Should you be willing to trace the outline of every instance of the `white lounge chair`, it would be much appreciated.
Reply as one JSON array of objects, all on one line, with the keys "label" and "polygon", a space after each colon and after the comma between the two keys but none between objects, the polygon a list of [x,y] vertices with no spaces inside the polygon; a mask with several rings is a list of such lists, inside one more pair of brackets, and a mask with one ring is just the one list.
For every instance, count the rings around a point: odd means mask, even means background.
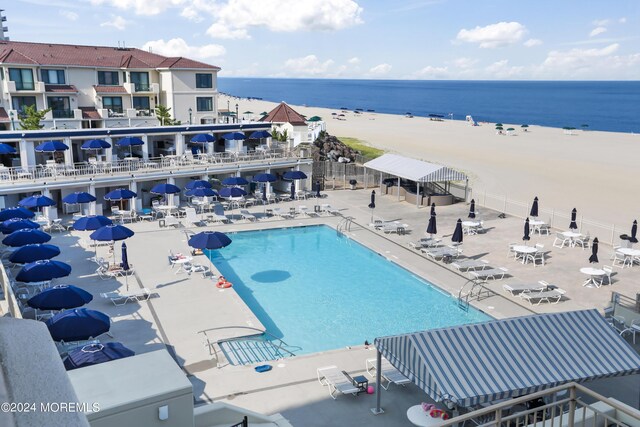
[{"label": "white lounge chair", "polygon": [[535,305],[539,305],[543,302],[557,304],[567,292],[559,288],[555,288],[557,289],[545,290],[538,292],[522,292],[520,295],[521,298],[527,301],[533,306],[536,300],[537,302]]},{"label": "white lounge chair", "polygon": [[542,291],[547,289],[548,285],[546,282],[539,282],[536,284],[507,284],[503,285],[503,289],[510,293],[514,297],[524,292],[529,292]]},{"label": "white lounge chair", "polygon": [[335,401],[337,392],[344,394],[351,394],[356,396],[360,389],[352,383],[351,379],[348,377],[334,365],[330,366],[324,367],[317,369],[317,373],[318,381],[324,386],[328,386],[330,395]]},{"label": "white lounge chair", "polygon": [[181,224],[177,217],[174,216],[169,214],[170,215],[166,215],[163,219],[165,223],[165,226],[172,226],[179,227]]},{"label": "white lounge chair", "polygon": [[229,222],[229,218],[225,215],[224,211],[224,207],[219,203],[214,203],[213,208],[213,212],[207,215],[207,218],[214,222],[220,223],[224,223]]},{"label": "white lounge chair", "polygon": [[446,247],[442,247],[438,248],[428,249],[423,248],[421,250],[426,256],[435,260],[439,258],[449,257],[456,258],[462,253],[462,249],[455,247],[448,246]]},{"label": "white lounge chair", "polygon": [[202,219],[198,218],[195,208],[186,208],[185,211],[185,219],[186,223],[191,225],[198,226],[202,226],[206,225],[204,221]]},{"label": "white lounge chair", "polygon": [[486,260],[467,259],[462,261],[457,261],[451,264],[452,266],[460,271],[464,271],[475,270],[477,269],[482,270],[489,266],[489,262]]},{"label": "white lounge chair", "polygon": [[283,212],[280,208],[273,208],[272,211],[274,215],[275,216],[284,219],[292,219],[293,217],[294,216],[287,212]]},{"label": "white lounge chair", "polygon": [[322,204],[321,207],[321,212],[325,213],[328,215],[339,215],[339,211],[338,210],[333,208],[330,204]]},{"label": "white lounge chair", "polygon": [[[393,384],[403,386],[412,382],[398,370],[386,359],[382,357],[381,364],[381,378],[387,381],[386,387],[382,382],[381,386],[386,390]],[[367,374],[375,379],[375,375],[377,360],[376,358],[366,359],[365,365]]]},{"label": "white lounge chair", "polygon": [[108,299],[115,305],[123,305],[129,302],[145,301],[149,299],[151,293],[148,288],[140,289],[125,293],[121,293],[117,291],[109,292],[100,294],[102,298]]},{"label": "white lounge chair", "polygon": [[317,218],[318,214],[317,213],[308,209],[307,206],[299,206],[297,209],[298,213],[306,217],[316,216]]},{"label": "white lounge chair", "polygon": [[473,279],[484,279],[499,280],[503,279],[508,272],[507,268],[499,267],[500,268],[484,269],[486,270],[474,271],[470,272],[470,277]]},{"label": "white lounge chair", "polygon": [[409,226],[410,225],[402,223],[396,222],[392,222],[390,223],[386,223],[381,227],[382,231],[386,234],[392,233],[396,233],[400,235],[405,234],[406,234],[410,231]]},{"label": "white lounge chair", "polygon": [[256,217],[247,210],[245,209],[241,209],[240,212],[242,219],[246,221],[251,222],[256,221]]}]

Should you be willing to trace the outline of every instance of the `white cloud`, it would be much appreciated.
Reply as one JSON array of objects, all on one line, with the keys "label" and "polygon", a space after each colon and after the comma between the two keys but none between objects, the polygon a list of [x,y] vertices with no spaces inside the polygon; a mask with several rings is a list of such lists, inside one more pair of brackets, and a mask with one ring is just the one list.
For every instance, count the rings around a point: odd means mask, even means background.
[{"label": "white cloud", "polygon": [[[476,59],[462,57],[453,61],[453,63],[456,67],[464,69],[470,68],[478,62],[478,60]],[[425,67],[428,68],[430,67]],[[446,66],[445,69],[446,71]]]},{"label": "white cloud", "polygon": [[146,50],[151,49],[152,52],[162,55],[172,57],[185,57],[204,60],[222,57],[227,52],[223,46],[215,44],[210,44],[199,46],[189,46],[186,41],[181,38],[175,38],[165,41],[161,39],[153,41],[149,41],[143,45],[141,49]]},{"label": "white cloud", "polygon": [[510,66],[508,60],[504,59],[491,64],[484,69],[490,77],[494,79],[510,79],[515,78],[521,75],[525,67],[519,66]]},{"label": "white cloud", "polygon": [[538,39],[529,39],[522,44],[526,47],[531,47],[538,46],[543,44],[542,40]]},{"label": "white cloud", "polygon": [[[604,79],[616,77],[621,78],[631,78],[626,76],[639,72],[638,67],[640,63],[640,54],[635,54],[620,56],[614,55],[620,48],[620,44],[614,43],[602,48],[592,48],[586,49],[576,48],[565,51],[550,51],[545,60],[537,70],[537,77],[571,78],[575,79],[584,78]],[[616,68],[616,73],[611,72]]]},{"label": "white cloud", "polygon": [[161,13],[171,7],[179,6],[184,4],[189,0],[155,0],[151,1],[145,0],[90,0],[91,4],[95,6],[102,5],[108,5],[123,10],[129,10],[133,9],[135,14],[140,15],[156,15]]},{"label": "white cloud", "polygon": [[79,18],[79,14],[75,12],[67,10],[62,10],[58,13],[62,16],[71,21],[75,21]]},{"label": "white cloud", "polygon": [[600,20],[594,20],[592,23],[593,25],[597,27],[602,26],[606,26],[610,24],[612,20],[608,19],[602,19]]},{"label": "white cloud", "polygon": [[284,66],[286,75],[301,76],[326,76],[331,71],[332,67],[335,63],[331,58],[323,62],[318,59],[316,55],[306,55],[308,56],[297,58],[293,58],[286,60]]},{"label": "white cloud", "polygon": [[589,37],[593,37],[606,32],[607,30],[608,29],[602,26],[600,26],[595,28],[590,32]]},{"label": "white cloud", "polygon": [[382,64],[377,65],[369,69],[368,75],[373,76],[379,77],[387,74],[391,71],[392,67],[391,65],[386,63],[382,63]]},{"label": "white cloud", "polygon": [[360,64],[361,60],[357,57],[352,57],[354,58],[350,58],[347,62],[351,65],[356,65]]},{"label": "white cloud", "polygon": [[125,30],[127,25],[129,22],[122,17],[120,16],[112,16],[111,20],[110,21],[106,21],[100,24],[101,27],[113,27],[117,29],[118,30]]},{"label": "white cloud", "polygon": [[449,77],[449,70],[447,66],[441,67],[427,66],[418,71],[413,74],[412,78],[425,79],[433,79],[444,78]]},{"label": "white cloud", "polygon": [[228,26],[221,23],[214,23],[207,29],[206,33],[210,36],[214,38],[225,39],[249,39],[250,37],[246,29],[242,28],[232,28]]},{"label": "white cloud", "polygon": [[627,22],[627,18],[626,17],[622,17],[618,19],[618,22],[621,24],[625,24]]},{"label": "white cloud", "polygon": [[484,27],[478,26],[471,30],[461,29],[457,35],[457,40],[464,42],[479,44],[479,48],[493,48],[507,45],[515,43],[521,40],[527,31],[525,27],[518,22],[499,22],[499,23],[488,25]]}]

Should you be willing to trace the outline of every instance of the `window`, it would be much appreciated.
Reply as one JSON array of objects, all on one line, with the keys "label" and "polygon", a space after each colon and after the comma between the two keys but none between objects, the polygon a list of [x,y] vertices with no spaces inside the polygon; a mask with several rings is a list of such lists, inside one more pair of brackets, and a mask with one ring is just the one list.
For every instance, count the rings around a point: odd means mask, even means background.
[{"label": "window", "polygon": [[34,90],[35,86],[34,85],[33,73],[31,69],[26,69],[10,68],[9,70],[10,80],[14,81],[16,85],[16,90]]},{"label": "window", "polygon": [[213,98],[211,97],[197,97],[196,99],[197,111],[213,111]]},{"label": "window", "polygon": [[213,87],[212,82],[212,74],[196,74],[196,88],[211,88]]},{"label": "window", "polygon": [[73,117],[73,113],[70,108],[69,97],[48,97],[48,105],[52,112],[53,118],[69,118]]},{"label": "window", "polygon": [[130,72],[130,80],[135,86],[135,91],[149,91],[150,89],[149,80],[149,76],[148,72]]},{"label": "window", "polygon": [[41,78],[44,83],[49,84],[65,84],[65,77],[64,70],[48,69],[41,69]]},{"label": "window", "polygon": [[18,111],[19,115],[24,113],[25,107],[30,106],[36,106],[36,96],[28,96],[18,97],[14,96],[12,99],[12,106],[14,110]]},{"label": "window", "polygon": [[119,73],[116,71],[98,71],[98,85],[110,85],[115,86],[119,85]]},{"label": "window", "polygon": [[133,107],[137,110],[149,110],[150,108],[150,101],[149,97],[140,97],[134,96],[133,99]]},{"label": "window", "polygon": [[119,113],[123,113],[122,97],[104,97],[102,98],[103,108],[106,109],[111,110],[114,112]]}]

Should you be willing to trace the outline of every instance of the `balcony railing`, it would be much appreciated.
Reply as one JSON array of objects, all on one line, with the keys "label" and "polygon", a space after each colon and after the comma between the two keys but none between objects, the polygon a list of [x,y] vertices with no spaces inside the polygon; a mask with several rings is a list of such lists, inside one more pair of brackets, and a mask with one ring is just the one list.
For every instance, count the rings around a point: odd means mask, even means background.
[{"label": "balcony railing", "polygon": [[74,114],[73,110],[69,109],[53,109],[55,110],[51,110],[52,116],[54,119],[65,118],[73,118]]},{"label": "balcony railing", "polygon": [[100,176],[108,176],[129,175],[133,172],[140,175],[157,173],[165,169],[174,173],[182,171],[192,171],[200,173],[206,169],[210,172],[214,172],[216,167],[225,167],[229,165],[253,163],[264,163],[276,160],[299,159],[293,151],[278,149],[265,151],[256,151],[245,153],[234,153],[230,152],[195,155],[167,156],[145,160],[138,158],[132,158],[110,162],[84,162],[71,165],[63,164],[30,166],[26,167],[0,167],[0,187],[6,184],[33,182],[39,180],[54,181],[65,181]]},{"label": "balcony railing", "polygon": [[137,92],[147,92],[151,91],[151,85],[148,83],[134,83],[136,93]]},{"label": "balcony railing", "polygon": [[33,82],[22,82],[16,81],[15,84],[16,90],[35,90],[35,83]]}]

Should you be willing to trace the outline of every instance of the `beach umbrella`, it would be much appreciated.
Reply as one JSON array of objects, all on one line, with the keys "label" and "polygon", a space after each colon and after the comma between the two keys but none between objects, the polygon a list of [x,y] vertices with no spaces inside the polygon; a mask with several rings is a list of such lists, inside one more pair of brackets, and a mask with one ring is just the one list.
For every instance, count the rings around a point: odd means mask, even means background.
[{"label": "beach umbrella", "polygon": [[631,232],[631,236],[629,237],[629,241],[632,243],[637,243],[638,241],[637,236],[636,238],[637,230],[637,220],[634,220],[632,225]]},{"label": "beach umbrella", "polygon": [[529,218],[527,217],[524,224],[524,234],[522,240],[526,242],[525,243],[530,240],[530,227]]},{"label": "beach umbrella", "polygon": [[74,230],[83,231],[91,231],[96,230],[104,226],[113,224],[112,220],[104,216],[100,215],[92,215],[88,216],[82,217],[75,221],[73,225]]},{"label": "beach umbrella", "polygon": [[27,264],[23,266],[16,276],[16,281],[25,282],[42,282],[51,280],[55,278],[65,277],[69,275],[71,271],[71,265],[59,261],[49,260],[39,260]]},{"label": "beach umbrella", "polygon": [[28,229],[36,229],[40,228],[40,225],[28,219],[23,219],[16,218],[3,221],[0,225],[0,231],[3,234],[10,234],[17,230]]},{"label": "beach umbrella", "polygon": [[473,198],[470,203],[470,208],[468,216],[468,218],[474,219],[476,217],[475,210],[475,201]]},{"label": "beach umbrella", "polygon": [[35,152],[44,152],[51,153],[68,150],[69,148],[67,145],[60,141],[47,141],[42,143],[35,147]]},{"label": "beach umbrella", "polygon": [[145,144],[143,140],[141,138],[135,137],[126,137],[117,141],[116,144],[117,145],[121,147],[129,147],[130,155],[131,158],[132,156],[132,150],[133,146],[141,146]]},{"label": "beach umbrella", "polygon": [[432,204],[432,210],[428,223],[426,231],[426,233],[430,234],[433,239],[433,235],[437,234],[436,214],[435,213],[434,207]]},{"label": "beach umbrella", "polygon": [[310,118],[306,120],[309,122],[317,122],[322,121],[322,118],[318,116],[313,116]]},{"label": "beach umbrella", "polygon": [[259,114],[262,116],[266,116],[269,114],[265,111],[264,110],[263,112]]},{"label": "beach umbrella", "polygon": [[208,188],[212,188],[212,184],[209,181],[205,180],[193,180],[186,184],[185,189],[190,190],[200,187]]},{"label": "beach umbrella", "polygon": [[495,130],[496,129],[497,130],[501,130],[505,129],[501,126],[496,126]]},{"label": "beach umbrella", "polygon": [[277,177],[275,175],[268,173],[260,173],[253,176],[253,182],[263,183],[262,200],[265,201],[267,200],[267,183],[269,182],[273,182],[277,181]]},{"label": "beach umbrella", "polygon": [[35,215],[33,212],[23,207],[10,207],[12,208],[7,208],[0,211],[0,221],[5,221],[12,218],[29,219],[34,217]]},{"label": "beach umbrella", "polygon": [[246,185],[250,183],[244,178],[240,176],[231,176],[233,177],[228,177],[224,179],[223,178],[222,184],[228,186],[233,186],[235,185],[237,186]]},{"label": "beach umbrella", "polygon": [[515,131],[515,128],[510,127],[510,128],[505,129],[509,132],[512,131]]},{"label": "beach umbrella", "polygon": [[121,267],[122,269],[125,273],[125,278],[126,288],[128,292],[128,273],[126,273],[130,270],[130,266],[128,262],[128,256],[127,247],[125,242],[123,242],[121,248]]},{"label": "beach umbrella", "polygon": [[533,201],[530,212],[530,216],[534,217],[538,217],[538,197],[536,196]]},{"label": "beach umbrella", "polygon": [[219,196],[217,192],[211,188],[203,187],[196,187],[185,192],[185,195],[191,197],[214,197]]},{"label": "beach umbrella", "polygon": [[28,244],[45,243],[51,240],[51,236],[48,234],[38,229],[23,229],[21,230],[17,230],[10,234],[2,240],[2,243],[7,246],[14,247],[18,247],[23,246]]},{"label": "beach umbrella", "polygon": [[126,239],[136,234],[131,230],[123,225],[117,224],[112,224],[103,226],[95,230],[90,236],[91,240],[102,241],[117,241]]},{"label": "beach umbrella", "polygon": [[451,240],[455,243],[461,244],[463,241],[462,220],[458,218]]},{"label": "beach umbrella", "polygon": [[295,200],[296,190],[295,181],[292,181],[290,187],[290,196],[292,200]]},{"label": "beach umbrella", "polygon": [[94,295],[82,289],[72,285],[60,284],[47,289],[39,293],[28,300],[27,304],[34,309],[47,310],[65,310],[80,307],[92,301]]},{"label": "beach umbrella", "polygon": [[156,194],[166,195],[167,194],[176,194],[181,192],[180,188],[175,185],[168,183],[161,183],[163,184],[158,184],[153,187],[150,191],[151,193]]},{"label": "beach umbrella", "polygon": [[108,142],[104,140],[100,139],[91,139],[93,140],[88,140],[83,143],[80,148],[83,150],[91,151],[95,151],[96,155],[98,151],[102,149],[111,148],[111,144]]},{"label": "beach umbrella", "polygon": [[598,239],[597,237],[593,239],[591,250],[592,248],[592,253],[590,257],[589,258],[589,262],[592,263],[598,263],[599,261],[597,255],[599,243]]},{"label": "beach umbrella", "polygon": [[239,132],[233,132],[223,135],[223,137],[226,140],[244,140],[246,137],[243,133]]},{"label": "beach umbrella", "polygon": [[496,123],[496,125],[494,126],[498,127],[498,126],[502,127],[504,125],[501,123]]},{"label": "beach umbrella", "polygon": [[319,180],[317,180],[316,183],[316,198],[321,198],[321,196],[320,189],[321,185]]},{"label": "beach umbrella", "polygon": [[251,134],[249,138],[252,139],[259,139],[268,138],[272,136],[268,131],[264,130],[260,131],[256,131]]},{"label": "beach umbrella", "polygon": [[213,138],[213,135],[205,133],[201,133],[203,134],[198,134],[192,137],[190,141],[190,142],[195,143],[206,143],[215,142],[216,140],[214,136]]},{"label": "beach umbrella", "polygon": [[56,202],[50,198],[41,194],[34,194],[34,195],[24,198],[18,202],[19,206],[27,208],[38,208],[50,206],[55,206]]},{"label": "beach umbrella", "polygon": [[96,337],[110,330],[110,320],[108,316],[101,312],[84,308],[79,308],[60,312],[45,322],[54,341],[66,341],[64,342],[85,340]]},{"label": "beach umbrella", "polygon": [[54,258],[60,254],[60,250],[57,246],[48,244],[27,244],[13,251],[9,257],[9,261],[15,264],[25,264],[40,260],[44,260]]},{"label": "beach umbrella", "polygon": [[91,366],[123,358],[134,356],[135,352],[127,348],[119,342],[108,342],[106,343],[101,343],[89,344],[69,351],[67,356],[64,361],[64,366],[67,371],[84,367]]},{"label": "beach umbrella", "polygon": [[436,209],[435,211],[436,206],[435,203],[432,203],[431,205],[430,214],[431,216],[435,216],[436,214]]},{"label": "beach umbrella", "polygon": [[373,213],[376,206],[375,203],[376,195],[375,190],[372,190],[370,197],[370,202],[368,206],[369,209],[371,209],[371,221],[369,222],[373,223]]},{"label": "beach umbrella", "polygon": [[529,125],[528,124],[525,124],[521,125],[521,128],[525,128],[525,129],[529,127]]},{"label": "beach umbrella", "polygon": [[75,192],[69,194],[62,199],[63,202],[67,204],[83,204],[97,201],[96,197],[87,192]]},{"label": "beach umbrella", "polygon": [[4,143],[0,143],[0,154],[12,154],[16,153],[16,149],[13,147],[9,145]]},{"label": "beach umbrella", "polygon": [[238,187],[224,187],[226,188],[222,188],[219,192],[220,197],[226,198],[235,197],[241,197],[247,195],[246,191]]},{"label": "beach umbrella", "polygon": [[[193,248],[204,250],[213,250],[225,247],[232,243],[232,241],[226,234],[215,231],[204,231],[191,236],[188,241],[188,245]],[[211,268],[214,268],[210,257],[208,257],[211,264]]]},{"label": "beach umbrella", "polygon": [[576,208],[572,208],[574,209],[571,212],[571,221],[569,227],[571,230],[575,230],[578,229],[577,223],[576,222],[577,212]]},{"label": "beach umbrella", "polygon": [[124,188],[118,188],[120,189],[113,190],[106,194],[104,197],[105,200],[114,201],[118,201],[121,209],[123,208],[123,200],[134,199],[132,198],[138,197],[136,193],[128,189]]},{"label": "beach umbrella", "polygon": [[294,180],[307,179],[307,175],[303,172],[298,170],[294,170],[292,171],[288,171],[284,173],[283,178],[287,180]]}]

